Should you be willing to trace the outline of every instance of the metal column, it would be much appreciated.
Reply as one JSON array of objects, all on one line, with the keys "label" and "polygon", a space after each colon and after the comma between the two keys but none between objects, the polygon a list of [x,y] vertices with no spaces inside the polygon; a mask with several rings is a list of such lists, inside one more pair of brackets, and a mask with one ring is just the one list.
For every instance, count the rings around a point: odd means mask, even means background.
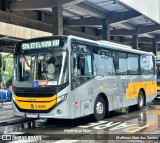
[{"label": "metal column", "polygon": [[103,35],[103,39],[109,41],[110,41],[110,27],[108,19],[102,19],[102,29],[103,33],[102,31]]},{"label": "metal column", "polygon": [[55,35],[63,35],[63,10],[61,6],[57,7],[52,8],[52,34]]},{"label": "metal column", "polygon": [[132,35],[132,48],[134,49],[138,49],[138,35]]},{"label": "metal column", "polygon": [[152,40],[153,52],[155,55],[156,57],[157,55],[157,39],[155,38]]}]

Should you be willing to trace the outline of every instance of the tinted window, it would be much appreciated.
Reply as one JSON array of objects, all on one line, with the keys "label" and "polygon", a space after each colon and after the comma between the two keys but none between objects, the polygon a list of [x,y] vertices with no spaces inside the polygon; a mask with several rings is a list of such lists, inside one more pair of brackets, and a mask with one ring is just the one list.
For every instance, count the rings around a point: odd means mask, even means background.
[{"label": "tinted window", "polygon": [[126,75],[127,73],[127,58],[126,53],[118,52],[113,52],[114,66],[116,73],[116,74],[121,75]]},{"label": "tinted window", "polygon": [[151,73],[153,76],[154,72],[153,59],[153,57],[151,56],[149,56],[149,68],[148,72],[149,76]]},{"label": "tinted window", "polygon": [[94,56],[95,70],[96,75],[100,76],[111,75],[115,74],[115,72],[113,64],[113,59],[111,55],[111,51],[109,50],[103,50],[99,51],[99,53],[100,55],[95,54]]},{"label": "tinted window", "polygon": [[149,56],[145,55],[141,55],[140,58],[141,72],[141,74],[146,75],[148,75],[149,63]]},{"label": "tinted window", "polygon": [[139,74],[139,68],[138,55],[132,54],[128,54],[127,62],[128,64],[128,74],[131,75],[135,75]]}]

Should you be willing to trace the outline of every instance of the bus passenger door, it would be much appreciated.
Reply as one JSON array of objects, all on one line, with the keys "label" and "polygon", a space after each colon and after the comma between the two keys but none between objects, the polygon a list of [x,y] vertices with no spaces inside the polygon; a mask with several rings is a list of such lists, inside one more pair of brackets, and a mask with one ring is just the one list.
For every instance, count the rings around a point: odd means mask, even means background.
[{"label": "bus passenger door", "polygon": [[73,57],[73,66],[72,83],[72,89],[74,90],[75,94],[75,99],[76,113],[75,111],[76,117],[89,115],[90,114],[92,113],[92,99],[94,94],[93,89],[94,84],[93,73],[93,56],[90,54],[85,54],[77,55],[79,54],[74,54]]}]

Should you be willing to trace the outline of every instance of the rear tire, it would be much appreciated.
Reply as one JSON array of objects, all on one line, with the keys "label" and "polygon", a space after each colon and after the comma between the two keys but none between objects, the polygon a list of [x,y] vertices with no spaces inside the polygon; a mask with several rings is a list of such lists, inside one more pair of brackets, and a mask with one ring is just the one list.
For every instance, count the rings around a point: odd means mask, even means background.
[{"label": "rear tire", "polygon": [[144,93],[142,91],[139,91],[138,99],[138,103],[137,107],[140,111],[144,106],[145,104]]},{"label": "rear tire", "polygon": [[106,105],[104,100],[103,97],[99,96],[98,96],[95,102],[94,107],[94,117],[96,121],[98,121],[104,119],[104,118],[106,114]]}]

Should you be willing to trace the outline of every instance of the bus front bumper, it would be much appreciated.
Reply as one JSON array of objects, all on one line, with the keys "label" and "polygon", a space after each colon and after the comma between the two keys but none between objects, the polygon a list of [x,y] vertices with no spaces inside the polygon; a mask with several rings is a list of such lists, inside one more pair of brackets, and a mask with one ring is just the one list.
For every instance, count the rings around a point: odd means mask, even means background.
[{"label": "bus front bumper", "polygon": [[71,104],[67,103],[66,105],[64,101],[63,103],[58,106],[54,109],[48,113],[30,113],[20,112],[16,107],[14,103],[12,103],[14,112],[15,115],[20,117],[35,118],[48,118],[63,119],[71,119],[73,118],[70,110],[67,109],[70,109],[69,106]]}]

